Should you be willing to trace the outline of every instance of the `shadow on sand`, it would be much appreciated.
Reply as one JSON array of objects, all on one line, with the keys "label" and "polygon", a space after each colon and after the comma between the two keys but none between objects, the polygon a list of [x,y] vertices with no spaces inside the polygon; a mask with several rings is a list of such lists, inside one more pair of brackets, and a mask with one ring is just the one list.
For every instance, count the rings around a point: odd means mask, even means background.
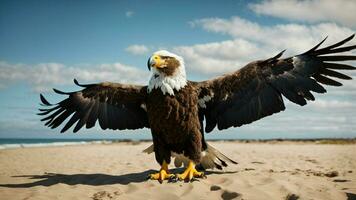
[{"label": "shadow on sand", "polygon": [[130,183],[137,183],[146,181],[149,174],[156,172],[155,170],[148,170],[138,173],[133,173],[121,175],[96,174],[68,174],[46,173],[43,175],[29,175],[11,176],[14,177],[27,177],[30,179],[35,179],[35,182],[15,184],[0,184],[0,187],[19,188],[26,188],[38,186],[50,186],[61,183],[69,185],[75,185],[79,184],[86,185],[90,185],[94,186],[105,185],[119,184],[126,185]]},{"label": "shadow on sand", "polygon": [[[15,178],[18,177],[25,177],[36,180],[35,182],[14,184],[0,184],[0,187],[19,188],[26,188],[38,186],[50,186],[61,183],[63,184],[72,185],[82,184],[83,185],[90,185],[94,186],[105,185],[119,184],[126,185],[130,183],[140,183],[148,180],[149,174],[157,172],[156,170],[145,170],[147,171],[137,173],[133,173],[121,175],[95,174],[68,174],[46,173],[43,175],[27,175],[11,176]],[[216,174],[237,173],[235,172],[225,172],[209,171],[205,171],[206,175],[212,174]],[[182,167],[177,169],[172,169],[170,173],[179,173],[183,171]]]}]

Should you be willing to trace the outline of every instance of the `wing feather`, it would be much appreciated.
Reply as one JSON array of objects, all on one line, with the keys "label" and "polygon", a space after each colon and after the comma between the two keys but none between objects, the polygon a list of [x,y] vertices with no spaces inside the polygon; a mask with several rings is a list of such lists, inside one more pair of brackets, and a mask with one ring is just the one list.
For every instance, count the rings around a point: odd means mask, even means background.
[{"label": "wing feather", "polygon": [[240,126],[247,124],[278,112],[283,111],[285,107],[282,96],[286,97],[290,101],[302,106],[306,105],[309,100],[313,101],[315,98],[312,92],[321,93],[327,92],[323,85],[342,86],[336,79],[350,80],[352,78],[335,70],[352,70],[356,69],[354,66],[340,63],[333,63],[336,61],[351,61],[356,60],[356,55],[339,55],[336,53],[344,53],[356,49],[356,45],[341,47],[341,45],[345,44],[353,39],[354,35],[351,36],[335,44],[323,48],[319,48],[326,38],[308,51],[302,54],[283,59],[280,58],[284,51],[271,58],[250,63],[236,72],[214,79],[197,83],[197,87],[200,88],[200,98],[207,94],[213,96],[211,101],[207,103],[205,107],[200,109],[206,120],[205,132],[211,132],[216,126],[220,129],[226,129],[233,126]]},{"label": "wing feather", "polygon": [[88,129],[94,127],[98,117],[99,107],[100,102],[99,101],[95,100],[89,116],[88,117],[86,125],[87,130]]},{"label": "wing feather", "polygon": [[[61,95],[65,95],[67,98],[56,104],[52,104],[47,101],[45,97],[41,94],[40,97],[42,104],[40,104],[46,108],[40,108],[38,115],[45,116],[40,120],[46,122],[45,125],[51,128],[56,128],[63,123],[65,124],[61,131],[61,132],[65,132],[75,124],[73,132],[77,132],[84,126],[87,128],[93,128],[98,120],[101,129],[114,129],[112,130],[135,129],[149,127],[148,124],[147,113],[140,106],[145,100],[146,92],[147,90],[145,86],[141,86],[127,85],[115,83],[110,83],[106,82],[97,84],[80,84],[76,79],[73,83],[85,89],[75,92],[65,92],[55,89],[54,92]],[[64,121],[68,118],[70,119],[66,122]]]}]

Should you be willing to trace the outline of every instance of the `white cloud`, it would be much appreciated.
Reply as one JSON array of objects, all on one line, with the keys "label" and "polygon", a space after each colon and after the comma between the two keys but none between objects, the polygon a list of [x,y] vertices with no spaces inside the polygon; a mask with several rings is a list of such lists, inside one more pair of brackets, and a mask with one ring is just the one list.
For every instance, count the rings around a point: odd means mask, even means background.
[{"label": "white cloud", "polygon": [[208,75],[215,75],[224,73],[235,70],[253,60],[253,59],[257,59],[255,52],[259,52],[258,56],[266,56],[268,52],[263,52],[256,44],[243,39],[236,39],[232,40],[226,40],[226,41],[210,43],[193,45],[194,46],[179,46],[172,49],[173,51],[182,56],[183,56],[187,65],[187,69],[192,72],[196,72]]},{"label": "white cloud", "polygon": [[249,6],[255,13],[260,14],[281,18],[291,20],[309,22],[336,22],[347,26],[356,27],[356,21],[355,23],[356,15],[356,1],[352,0],[287,0],[289,1],[281,0],[265,0],[258,3],[253,4],[249,4]]},{"label": "white cloud", "polygon": [[143,45],[139,45],[135,44],[136,45],[131,45],[126,48],[125,51],[126,51],[132,54],[137,55],[141,55],[146,53],[150,50],[149,49],[147,46]]},{"label": "white cloud", "polygon": [[132,11],[127,11],[126,10],[125,15],[127,18],[131,18],[135,13]]},{"label": "white cloud", "polygon": [[[290,56],[304,52],[311,48],[329,34],[329,37],[325,44],[330,44],[341,40],[355,32],[352,29],[332,23],[322,23],[314,25],[305,25],[292,23],[286,24],[279,24],[271,26],[265,26],[236,16],[229,19],[217,18],[207,18],[196,20],[189,23],[194,28],[202,28],[207,31],[222,34],[229,35],[232,39],[219,42],[200,44],[189,46],[177,46],[171,50],[181,55],[185,58],[188,70],[208,75],[215,75],[236,70],[243,66],[249,62],[259,59],[264,59],[273,56],[283,50],[288,49],[284,56]],[[350,43],[356,44],[355,39]]]},{"label": "white cloud", "polygon": [[129,83],[144,84],[148,81],[141,77],[147,77],[149,76],[148,72],[129,66],[119,63],[102,64],[97,66],[77,67],[79,66],[68,66],[58,63],[43,63],[35,65],[15,64],[11,64],[6,62],[0,61],[0,85],[7,86],[13,83],[20,82],[26,82],[30,84],[35,92],[40,92],[47,91],[56,86],[67,85],[73,85],[73,78],[77,78],[81,82],[94,82],[111,81],[123,83]]},{"label": "white cloud", "polygon": [[[307,106],[302,107],[294,105],[286,105],[287,109],[283,112],[275,114],[252,123],[238,128],[238,132],[241,134],[258,134],[259,137],[275,137],[272,135],[276,135],[279,137],[295,137],[300,133],[300,137],[338,137],[342,136],[345,137],[345,133],[353,134],[356,127],[354,114],[354,110],[352,110],[347,114],[341,112],[346,109],[325,108],[316,110],[307,105]],[[235,133],[234,128],[231,132]],[[331,114],[330,110],[334,110]]]},{"label": "white cloud", "polygon": [[316,100],[312,102],[311,101],[309,106],[318,109],[351,109],[356,109],[356,104],[355,106],[352,102],[343,100],[338,100],[334,99],[332,100],[316,99]]},{"label": "white cloud", "polygon": [[326,42],[330,44],[353,34],[355,31],[349,28],[332,23],[323,23],[312,25],[305,25],[292,23],[286,24],[280,24],[269,26],[262,25],[236,16],[229,19],[215,18],[207,18],[193,21],[194,27],[201,27],[208,31],[229,35],[234,38],[241,38],[265,45],[269,45],[265,48],[289,49],[294,53],[300,53],[310,48],[326,36],[330,36]]}]

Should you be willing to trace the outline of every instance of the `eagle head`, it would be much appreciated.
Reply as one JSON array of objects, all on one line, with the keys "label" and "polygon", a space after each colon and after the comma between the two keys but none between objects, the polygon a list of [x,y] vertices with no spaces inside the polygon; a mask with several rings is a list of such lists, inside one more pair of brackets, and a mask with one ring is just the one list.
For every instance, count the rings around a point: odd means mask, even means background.
[{"label": "eagle head", "polygon": [[184,68],[184,63],[183,58],[177,55],[172,53],[165,50],[161,50],[156,52],[149,58],[149,59],[147,63],[148,69],[150,70],[153,68],[159,72],[160,73],[162,73],[167,76],[173,76],[180,68]]},{"label": "eagle head", "polygon": [[149,83],[148,88],[149,93],[154,89],[160,88],[164,95],[167,93],[174,96],[174,90],[178,91],[182,88],[187,84],[184,62],[183,58],[177,55],[172,53],[165,50],[161,50],[154,53],[148,60],[147,65],[149,70],[152,71],[152,76]]}]

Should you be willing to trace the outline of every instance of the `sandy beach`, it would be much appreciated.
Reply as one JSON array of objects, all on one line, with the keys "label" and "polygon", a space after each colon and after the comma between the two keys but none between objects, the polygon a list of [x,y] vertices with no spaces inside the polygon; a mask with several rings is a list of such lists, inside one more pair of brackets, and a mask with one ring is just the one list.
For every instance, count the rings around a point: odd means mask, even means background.
[{"label": "sandy beach", "polygon": [[[99,200],[132,199],[196,199],[286,199],[290,200],[299,199],[356,199],[356,144],[317,144],[317,142],[277,142],[257,143],[227,142],[218,141],[209,143],[239,163],[240,164],[230,166],[223,171],[217,170],[207,170],[207,179],[202,179],[189,183],[181,182],[160,184],[159,182],[145,179],[149,174],[159,169],[153,154],[149,155],[141,152],[152,143],[146,142],[127,142],[108,144],[98,144],[56,147],[16,148],[0,150],[0,199],[12,200],[23,199],[29,200],[50,199],[88,199]],[[180,172],[181,168],[173,171]]]}]

